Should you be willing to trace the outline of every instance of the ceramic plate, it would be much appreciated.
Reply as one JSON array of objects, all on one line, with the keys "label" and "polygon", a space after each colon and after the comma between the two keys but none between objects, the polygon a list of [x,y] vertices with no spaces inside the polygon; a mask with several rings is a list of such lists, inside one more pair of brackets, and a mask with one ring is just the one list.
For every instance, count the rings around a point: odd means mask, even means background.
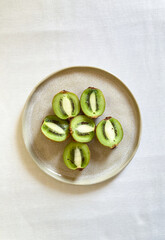
[{"label": "ceramic plate", "polygon": [[[41,169],[49,175],[58,180],[67,183],[81,185],[88,185],[98,183],[113,177],[121,171],[130,161],[133,157],[137,149],[139,143],[141,127],[141,119],[139,109],[135,99],[127,87],[117,78],[113,75],[101,69],[90,67],[71,67],[55,73],[44,80],[38,85],[35,88],[30,95],[25,105],[23,116],[23,137],[27,149],[33,159]],[[41,133],[40,128],[43,120],[46,115],[53,114],[52,105],[53,96],[60,91],[64,89],[75,93],[79,98],[83,90],[89,87],[89,86],[99,88],[104,94],[106,102],[106,108],[104,114],[96,120],[96,124],[107,116],[112,116],[120,121],[123,127],[124,133],[123,139],[116,149],[112,150],[101,145],[96,138],[88,144],[91,152],[91,159],[89,165],[82,171],[72,171],[65,166],[62,155],[65,147],[72,139],[71,137],[64,142],[60,143],[53,142],[49,140]]]}]

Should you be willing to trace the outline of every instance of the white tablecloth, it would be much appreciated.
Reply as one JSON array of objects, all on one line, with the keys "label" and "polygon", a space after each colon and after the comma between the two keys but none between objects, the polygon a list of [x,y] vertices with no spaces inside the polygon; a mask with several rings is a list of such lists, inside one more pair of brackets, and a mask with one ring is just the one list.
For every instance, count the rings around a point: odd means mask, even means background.
[{"label": "white tablecloth", "polygon": [[[165,1],[143,0],[95,0],[91,1],[81,0],[0,0],[0,101],[1,122],[0,147],[0,240],[45,240],[49,239],[62,240],[161,240],[165,240],[165,102]],[[130,88],[138,102],[141,110],[143,125],[141,144],[135,157],[122,173],[113,180],[91,186],[73,186],[58,182],[45,174],[37,167],[28,154],[23,143],[21,133],[21,113],[27,97],[37,83],[51,73],[62,68],[77,65],[87,65],[102,68],[116,75]]]}]

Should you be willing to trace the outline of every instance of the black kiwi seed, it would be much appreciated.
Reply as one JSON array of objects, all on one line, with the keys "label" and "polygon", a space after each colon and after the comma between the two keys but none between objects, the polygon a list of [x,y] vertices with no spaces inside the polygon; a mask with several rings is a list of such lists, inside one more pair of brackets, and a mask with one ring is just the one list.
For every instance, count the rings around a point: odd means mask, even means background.
[{"label": "black kiwi seed", "polygon": [[70,99],[72,107],[72,115],[74,112],[75,106],[73,101],[71,97]]},{"label": "black kiwi seed", "polygon": [[105,139],[107,139],[108,141],[108,139],[105,133],[105,122],[102,126],[103,136],[104,134]]},{"label": "black kiwi seed", "polygon": [[59,102],[60,106],[60,109],[63,115],[66,116],[67,116],[67,115],[64,110],[62,104],[62,100],[61,98]]}]

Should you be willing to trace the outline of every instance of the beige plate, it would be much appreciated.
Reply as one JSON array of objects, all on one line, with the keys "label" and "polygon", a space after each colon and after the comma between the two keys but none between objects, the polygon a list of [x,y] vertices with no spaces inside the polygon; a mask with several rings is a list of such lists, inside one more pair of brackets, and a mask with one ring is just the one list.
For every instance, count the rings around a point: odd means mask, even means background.
[{"label": "beige plate", "polygon": [[[90,67],[71,67],[55,73],[44,80],[36,87],[30,95],[25,105],[23,116],[23,135],[26,147],[33,159],[42,170],[54,178],[63,182],[80,185],[88,185],[98,183],[108,179],[119,173],[130,161],[133,157],[137,149],[139,143],[141,128],[141,119],[138,106],[132,94],[124,84],[117,78],[111,74],[101,69]],[[82,171],[73,171],[68,169],[65,165],[62,158],[64,147],[72,140],[71,136],[67,141],[60,143],[53,142],[47,139],[40,131],[40,127],[45,116],[53,113],[52,106],[52,99],[55,94],[64,89],[75,93],[80,97],[83,90],[89,87],[89,86],[99,88],[104,94],[106,101],[106,108],[104,114],[96,120],[96,124],[107,116],[112,116],[120,121],[123,127],[124,133],[123,139],[117,148],[112,150],[101,145],[96,138],[92,142],[88,144],[91,152],[91,159],[89,165]]]}]

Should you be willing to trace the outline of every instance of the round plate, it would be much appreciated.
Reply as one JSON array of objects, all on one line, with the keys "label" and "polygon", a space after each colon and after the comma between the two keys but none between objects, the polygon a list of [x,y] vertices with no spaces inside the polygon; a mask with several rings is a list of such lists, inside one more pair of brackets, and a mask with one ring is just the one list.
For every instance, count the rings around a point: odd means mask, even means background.
[{"label": "round plate", "polygon": [[[119,173],[130,161],[133,157],[137,149],[139,143],[141,128],[141,119],[139,109],[135,99],[127,87],[117,78],[113,75],[101,69],[90,67],[71,67],[55,73],[47,78],[37,85],[30,95],[25,105],[23,116],[23,136],[26,147],[33,159],[44,172],[56,179],[67,183],[81,185],[88,185],[98,183],[108,179]],[[72,140],[71,136],[67,141],[60,143],[53,142],[45,137],[41,132],[40,129],[44,117],[53,113],[52,106],[52,100],[55,94],[64,89],[75,93],[80,98],[82,91],[90,86],[98,88],[104,93],[106,104],[105,113],[96,120],[96,124],[107,116],[112,116],[120,121],[123,127],[124,135],[123,139],[119,145],[113,150],[110,149],[101,145],[95,137],[93,141],[88,144],[91,152],[91,159],[89,165],[82,171],[72,171],[65,166],[63,159],[63,151],[65,147]]]}]

